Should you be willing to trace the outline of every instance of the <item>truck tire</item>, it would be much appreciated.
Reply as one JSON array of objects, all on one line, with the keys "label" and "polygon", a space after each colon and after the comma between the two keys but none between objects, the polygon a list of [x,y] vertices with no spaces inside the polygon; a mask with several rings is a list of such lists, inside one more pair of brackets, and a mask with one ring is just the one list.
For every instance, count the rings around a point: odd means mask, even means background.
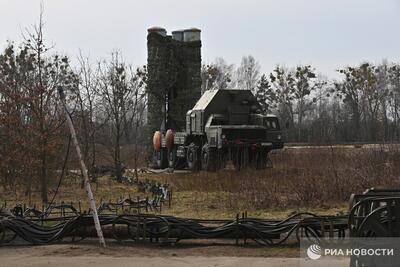
[{"label": "truck tire", "polygon": [[233,153],[232,158],[233,164],[236,171],[240,171],[243,167],[243,153],[242,149],[239,149],[239,148]]},{"label": "truck tire", "polygon": [[214,148],[210,148],[208,144],[205,144],[202,149],[201,162],[202,169],[206,171],[216,171],[217,161],[216,149]]},{"label": "truck tire", "polygon": [[171,148],[173,149],[168,150],[168,167],[171,168],[175,168],[176,166],[176,148]]},{"label": "truck tire", "polygon": [[228,155],[227,152],[221,151],[218,154],[218,163],[217,161],[218,165],[217,168],[220,169],[225,169],[227,164]]},{"label": "truck tire", "polygon": [[254,164],[253,165],[256,169],[261,170],[269,168],[272,168],[273,166],[272,162],[269,156],[269,151],[258,151],[255,155],[253,161]]},{"label": "truck tire", "polygon": [[157,167],[158,169],[162,169],[166,168],[167,164],[167,156],[166,149],[164,148],[159,149],[161,150],[155,151],[156,168]]},{"label": "truck tire", "polygon": [[243,169],[247,168],[250,162],[250,158],[248,149],[244,148],[237,148],[235,152],[233,154],[233,162],[235,169],[235,170],[239,171]]},{"label": "truck tire", "polygon": [[260,170],[265,169],[266,169],[267,165],[267,153],[262,151],[258,151],[260,152],[257,152],[256,161],[256,169]]},{"label": "truck tire", "polygon": [[187,153],[187,157],[186,157],[188,169],[191,170],[198,170],[199,168],[199,158],[197,146],[193,143],[191,143],[188,148]]}]

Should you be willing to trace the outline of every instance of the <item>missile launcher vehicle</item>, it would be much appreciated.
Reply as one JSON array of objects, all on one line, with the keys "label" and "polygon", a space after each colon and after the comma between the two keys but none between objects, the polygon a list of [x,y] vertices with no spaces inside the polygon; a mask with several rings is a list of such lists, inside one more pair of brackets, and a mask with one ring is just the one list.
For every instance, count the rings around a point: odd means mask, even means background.
[{"label": "missile launcher vehicle", "polygon": [[283,148],[283,141],[278,118],[273,115],[262,114],[260,104],[250,90],[227,90],[209,90],[204,92],[193,108],[186,113],[186,123],[184,131],[177,127],[172,118],[167,117],[161,126],[161,130],[155,132],[153,136],[153,164],[155,168],[163,169],[167,167],[177,169],[187,168],[191,170],[199,170],[214,171],[226,166],[227,161],[231,161],[237,170],[247,167],[262,169],[267,167],[269,161],[268,154],[271,150]]}]

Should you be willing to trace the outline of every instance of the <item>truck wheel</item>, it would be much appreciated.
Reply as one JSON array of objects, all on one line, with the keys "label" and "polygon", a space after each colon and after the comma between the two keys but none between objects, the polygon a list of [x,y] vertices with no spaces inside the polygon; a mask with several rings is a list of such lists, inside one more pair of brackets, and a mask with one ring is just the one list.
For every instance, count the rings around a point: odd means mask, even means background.
[{"label": "truck wheel", "polygon": [[257,152],[256,159],[256,169],[264,169],[266,168],[267,160],[267,154],[264,152]]},{"label": "truck wheel", "polygon": [[249,155],[249,166],[254,169],[257,169],[258,168],[258,164],[259,152],[257,151],[250,150]]},{"label": "truck wheel", "polygon": [[228,157],[227,152],[221,151],[220,152],[218,156],[218,163],[217,161],[218,165],[217,164],[218,168],[218,169],[222,169],[226,168],[227,162]]},{"label": "truck wheel", "polygon": [[256,159],[256,169],[263,169],[272,168],[272,162],[270,158],[269,157],[268,151],[259,151],[261,152],[257,152]]},{"label": "truck wheel", "polygon": [[240,148],[236,149],[235,153],[233,153],[233,163],[235,170],[240,171],[243,167],[243,149],[238,149]]},{"label": "truck wheel", "polygon": [[168,151],[168,167],[171,168],[175,168],[176,166],[176,148],[173,148]]},{"label": "truck wheel", "polygon": [[156,167],[159,169],[164,169],[166,167],[167,157],[166,149],[162,148],[160,150],[156,151],[155,150],[156,160]]},{"label": "truck wheel", "polygon": [[216,171],[217,158],[216,157],[216,149],[214,148],[210,148],[208,144],[205,144],[202,149],[201,165],[203,170],[208,171]]},{"label": "truck wheel", "polygon": [[198,150],[195,144],[193,143],[191,143],[188,148],[187,153],[187,163],[189,170],[198,170],[199,166],[199,163]]},{"label": "truck wheel", "polygon": [[243,169],[247,168],[250,162],[250,157],[249,152],[247,148],[237,148],[235,152],[233,154],[233,163],[236,170],[239,171]]}]

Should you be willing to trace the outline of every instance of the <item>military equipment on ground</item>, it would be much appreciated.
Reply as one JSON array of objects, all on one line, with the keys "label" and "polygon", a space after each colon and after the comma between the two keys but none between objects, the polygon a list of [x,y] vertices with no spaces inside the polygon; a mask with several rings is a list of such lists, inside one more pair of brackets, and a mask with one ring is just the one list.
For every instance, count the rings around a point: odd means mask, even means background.
[{"label": "military equipment on ground", "polygon": [[207,90],[201,95],[202,85],[206,84],[201,74],[201,30],[196,28],[174,31],[168,36],[166,29],[159,27],[148,28],[147,44],[148,48],[147,78],[148,108],[147,117],[150,134],[154,133],[152,141],[153,145],[153,168],[182,168],[212,170],[223,168],[228,160],[232,160],[234,165],[238,169],[250,165],[256,168],[265,168],[268,163],[268,154],[271,150],[282,148],[283,144],[277,116],[261,114],[262,109],[255,96],[248,90]]},{"label": "military equipment on ground", "polygon": [[186,113],[186,128],[183,132],[174,127],[173,119],[168,116],[166,122],[162,123],[161,130],[155,132],[153,137],[154,159],[154,168],[183,168],[187,167],[192,170],[204,169],[211,172],[224,167],[230,159],[237,170],[247,166],[259,169],[267,167],[268,161],[268,153],[274,149],[279,149],[283,147],[282,137],[278,118],[273,115],[265,115],[261,113],[261,107],[256,98],[249,90],[207,90],[200,98],[192,109]]}]

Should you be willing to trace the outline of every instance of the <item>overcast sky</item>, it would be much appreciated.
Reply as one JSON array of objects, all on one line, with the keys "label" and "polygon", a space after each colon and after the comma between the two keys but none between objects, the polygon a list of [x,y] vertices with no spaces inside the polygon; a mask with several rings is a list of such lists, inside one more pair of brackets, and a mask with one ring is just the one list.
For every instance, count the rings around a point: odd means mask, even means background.
[{"label": "overcast sky", "polygon": [[[225,58],[230,63],[239,64],[242,56],[251,54],[260,62],[263,72],[270,73],[276,64],[283,64],[289,67],[299,64],[312,64],[320,72],[336,78],[335,69],[347,65],[358,64],[366,60],[378,63],[384,58],[390,61],[400,61],[400,0],[234,0],[137,0],[133,1],[113,0],[44,0],[45,34],[49,44],[55,44],[55,50],[75,58],[80,49],[94,60],[108,57],[113,50],[121,51],[126,61],[135,65],[146,64],[146,36],[148,27],[156,25],[165,27],[169,33],[173,30],[191,27],[196,27],[202,30],[203,47],[202,51],[203,61],[207,63],[220,56]],[[40,8],[40,0],[0,0],[0,39],[2,48],[6,47],[6,40],[21,41],[21,31],[37,22]]]}]

